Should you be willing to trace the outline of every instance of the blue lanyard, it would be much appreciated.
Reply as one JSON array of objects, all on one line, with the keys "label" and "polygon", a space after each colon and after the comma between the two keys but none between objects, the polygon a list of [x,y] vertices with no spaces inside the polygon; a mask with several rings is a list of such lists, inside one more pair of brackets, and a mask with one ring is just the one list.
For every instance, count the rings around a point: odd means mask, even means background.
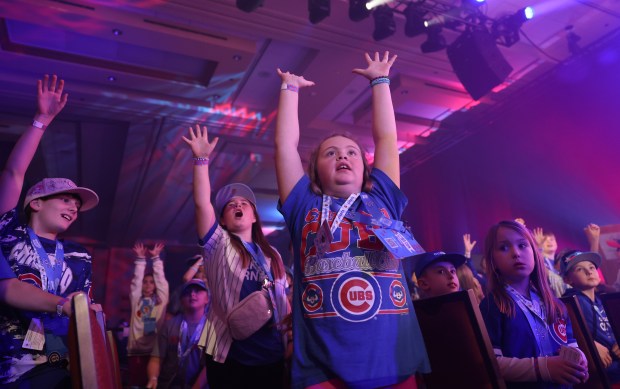
[{"label": "blue lanyard", "polygon": [[268,269],[266,261],[264,254],[259,246],[257,244],[257,251],[248,242],[242,241],[243,244],[246,249],[251,255],[255,263],[262,269],[265,274],[266,278],[263,282],[263,288],[267,289],[271,302],[274,313],[274,317],[277,324],[279,319],[278,313],[277,302],[275,298],[275,285],[273,277],[271,273]]},{"label": "blue lanyard", "polygon": [[[27,230],[31,242],[37,253],[44,270],[47,283],[44,287],[47,292],[55,294],[59,293],[58,289],[60,282],[64,260],[64,249],[62,243],[56,239],[55,262],[52,266],[49,256],[42,245],[41,241],[31,228],[27,226]],[[42,273],[42,282],[44,278]]]},{"label": "blue lanyard", "polygon": [[268,281],[273,282],[273,275],[269,272],[264,254],[258,245],[255,251],[252,245],[242,240],[243,245],[250,254],[255,263],[261,268],[267,277]]},{"label": "blue lanyard", "polygon": [[358,221],[358,214],[349,210],[353,205],[358,197],[360,193],[352,193],[348,198],[339,208],[332,203],[332,197],[324,194],[322,198],[321,224],[328,222],[330,209],[337,212],[336,216],[332,222],[330,229],[332,236],[338,227],[344,217],[346,217],[351,220]]},{"label": "blue lanyard", "polygon": [[[385,217],[373,200],[370,197],[367,193],[362,192],[358,194],[357,193],[350,196],[342,207],[339,207],[331,201],[331,197],[324,195],[323,198],[323,205],[327,204],[332,211],[338,212],[338,215],[343,215],[339,218],[337,217],[332,225],[332,235],[335,230],[334,225],[337,227],[336,221],[338,218],[338,225],[343,216],[350,220],[359,222],[368,226],[374,226],[382,228],[387,228],[399,231],[404,231],[405,229],[402,221],[390,219]],[[365,209],[370,215],[370,216],[362,214],[362,213],[350,210],[353,203],[357,198],[359,194]]]},{"label": "blue lanyard", "polygon": [[549,327],[546,321],[546,317],[544,305],[537,295],[533,290],[530,290],[530,294],[532,298],[531,302],[524,297],[509,285],[506,285],[506,289],[519,308],[524,314],[533,333],[536,341],[540,356],[549,356],[554,354],[550,338],[553,339],[549,333]]},{"label": "blue lanyard", "polygon": [[[367,193],[361,193],[361,198],[364,205],[366,209],[372,216],[367,224],[399,231],[404,231],[405,229],[402,221],[390,219],[384,216],[373,200],[369,197]],[[367,218],[367,216],[361,215]]]},{"label": "blue lanyard", "polygon": [[188,325],[185,319],[183,319],[180,327],[178,344],[177,351],[179,363],[183,363],[184,359],[188,356],[194,345],[196,345],[202,333],[202,331],[206,321],[206,314],[204,314],[195,329],[190,339],[188,336]]}]

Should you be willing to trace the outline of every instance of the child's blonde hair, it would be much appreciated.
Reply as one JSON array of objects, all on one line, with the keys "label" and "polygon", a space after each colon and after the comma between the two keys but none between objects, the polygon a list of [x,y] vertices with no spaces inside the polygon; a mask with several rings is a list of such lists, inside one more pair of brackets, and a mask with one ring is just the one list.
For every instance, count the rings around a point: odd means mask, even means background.
[{"label": "child's blonde hair", "polygon": [[535,240],[531,232],[523,225],[514,221],[501,221],[491,227],[485,239],[485,255],[483,259],[486,263],[486,270],[488,282],[487,287],[488,293],[491,293],[500,311],[507,316],[514,318],[516,314],[514,301],[510,297],[505,288],[505,283],[495,265],[493,261],[495,248],[497,243],[497,233],[500,228],[505,228],[513,230],[525,238],[528,242],[532,250],[534,259],[534,268],[530,276],[530,286],[540,295],[547,314],[547,320],[548,324],[554,323],[558,317],[563,317],[566,311],[564,306],[554,295],[549,285],[547,275],[547,270],[544,264],[542,256],[539,254]]},{"label": "child's blonde hair", "polygon": [[463,264],[456,269],[457,276],[459,280],[460,289],[465,290],[471,289],[473,290],[479,304],[484,298],[484,293],[480,284],[475,277],[471,269],[467,264]]}]

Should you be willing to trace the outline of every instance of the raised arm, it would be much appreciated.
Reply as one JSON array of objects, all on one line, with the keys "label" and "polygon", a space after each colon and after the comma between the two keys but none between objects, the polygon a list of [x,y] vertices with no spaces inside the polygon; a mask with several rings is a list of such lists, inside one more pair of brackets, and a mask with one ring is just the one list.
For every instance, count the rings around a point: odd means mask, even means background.
[{"label": "raised arm", "polygon": [[210,229],[218,220],[210,200],[211,194],[211,188],[209,176],[208,161],[219,139],[215,138],[210,143],[208,139],[207,127],[196,124],[194,129],[190,126],[188,136],[182,138],[189,146],[194,156],[193,181],[193,187],[196,223],[198,236],[202,239]]},{"label": "raised arm", "polygon": [[204,259],[201,255],[196,255],[195,258],[197,258],[195,263],[185,272],[182,278],[182,280],[184,283],[189,281],[195,277],[195,276],[198,272],[200,267],[203,263]]},{"label": "raised arm", "polygon": [[161,300],[163,304],[167,305],[169,298],[169,284],[165,276],[163,262],[161,259],[160,254],[164,247],[165,247],[163,243],[156,243],[153,247],[153,249],[149,249],[148,251],[153,262],[153,274],[157,291],[157,295]]},{"label": "raised arm", "polygon": [[137,302],[141,298],[142,294],[142,285],[145,271],[146,267],[146,254],[147,250],[145,246],[140,242],[136,242],[134,245],[133,249],[132,249],[135,255],[134,270],[134,274],[130,286],[130,299],[133,309],[133,304]]},{"label": "raised arm", "polygon": [[600,232],[600,227],[593,223],[589,223],[584,229],[585,234],[587,238],[589,245],[589,250],[593,252],[599,252]]},{"label": "raised arm", "polygon": [[298,92],[299,88],[314,85],[314,82],[306,80],[303,76],[298,76],[287,72],[283,73],[280,69],[276,69],[282,80],[276,125],[275,140],[275,156],[277,181],[280,200],[283,204],[295,185],[304,174],[303,167],[298,149],[300,134],[298,111],[299,96]]},{"label": "raised arm", "polygon": [[45,130],[55,117],[65,107],[68,97],[67,93],[63,94],[64,80],[57,81],[57,76],[53,75],[50,80],[49,76],[45,74],[43,81],[37,80],[37,110],[33,123],[19,139],[11,152],[4,168],[0,174],[0,215],[12,209],[17,205],[22,188],[26,171],[31,162]]},{"label": "raised arm", "polygon": [[471,258],[471,253],[472,251],[474,246],[476,245],[477,241],[471,241],[471,235],[467,233],[463,235],[464,251],[464,256],[468,258]]},{"label": "raised arm", "polygon": [[[375,147],[374,158],[374,166],[385,172],[396,185],[400,188],[400,177],[399,156],[397,142],[397,136],[395,116],[391,96],[390,88],[388,83],[380,83],[372,87],[372,105],[373,121],[372,130]],[[388,50],[386,51],[381,59],[379,52],[375,52],[373,59],[367,52],[365,58],[368,64],[367,69],[353,69],[354,73],[361,75],[371,81],[376,78],[389,76],[389,72],[397,57],[396,54],[390,58]]]}]

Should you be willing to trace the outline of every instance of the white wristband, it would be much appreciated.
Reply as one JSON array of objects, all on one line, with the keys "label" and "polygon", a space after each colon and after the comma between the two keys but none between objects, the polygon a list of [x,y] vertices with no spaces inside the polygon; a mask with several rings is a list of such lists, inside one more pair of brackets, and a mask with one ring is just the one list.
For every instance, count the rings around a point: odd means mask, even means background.
[{"label": "white wristband", "polygon": [[298,92],[300,87],[283,82],[281,86],[281,90],[286,90],[294,92]]},{"label": "white wristband", "polygon": [[43,123],[33,119],[32,126],[41,129],[45,129],[46,125]]}]

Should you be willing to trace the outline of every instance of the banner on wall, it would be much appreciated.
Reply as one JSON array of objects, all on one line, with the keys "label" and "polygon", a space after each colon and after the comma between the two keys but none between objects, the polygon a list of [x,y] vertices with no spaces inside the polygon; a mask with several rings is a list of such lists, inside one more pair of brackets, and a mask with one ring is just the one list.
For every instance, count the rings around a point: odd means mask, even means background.
[{"label": "banner on wall", "polygon": [[604,259],[609,260],[620,260],[620,224],[601,226],[600,231],[600,252]]}]

